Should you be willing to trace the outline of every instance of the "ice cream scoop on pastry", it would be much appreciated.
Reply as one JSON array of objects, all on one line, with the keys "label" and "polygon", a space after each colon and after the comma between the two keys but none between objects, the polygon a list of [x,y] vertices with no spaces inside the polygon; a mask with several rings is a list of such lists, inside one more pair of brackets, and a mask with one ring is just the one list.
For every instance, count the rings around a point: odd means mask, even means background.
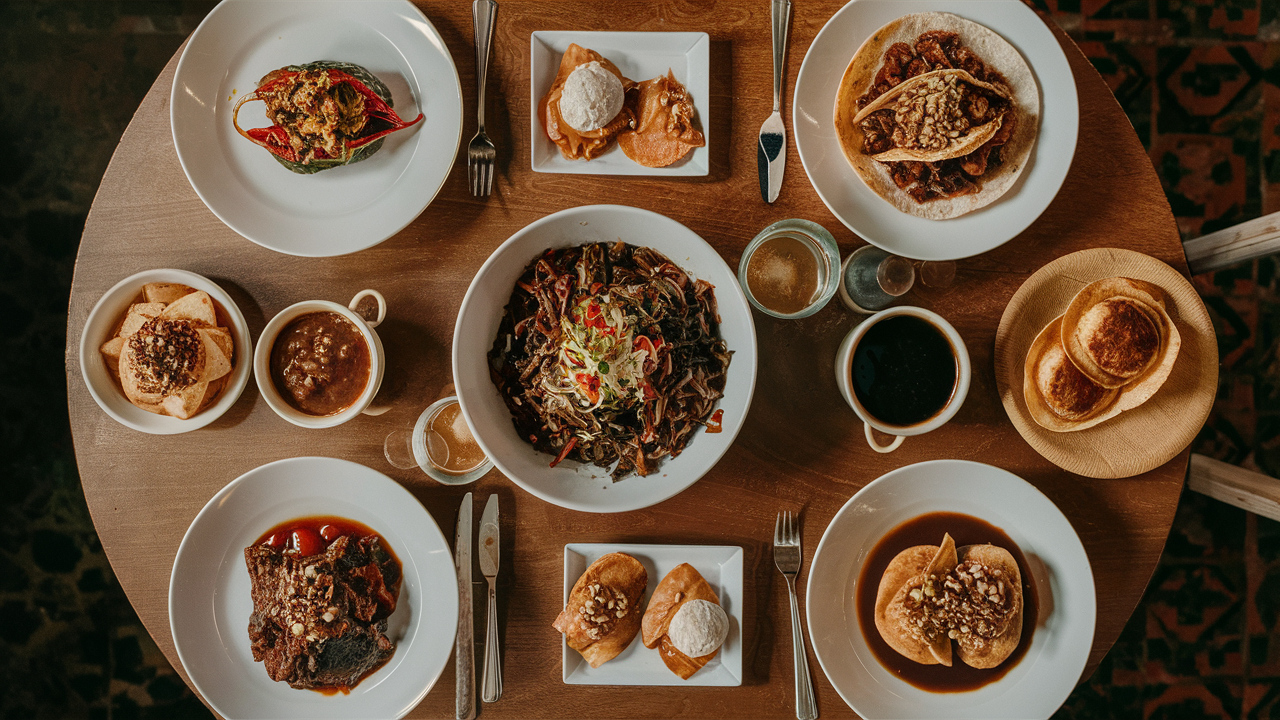
[{"label": "ice cream scoop on pastry", "polygon": [[953,665],[953,652],[969,667],[982,669],[996,667],[1011,655],[1021,639],[1023,606],[1021,575],[1016,562],[1006,549],[990,545],[971,545],[958,548],[948,533],[940,546],[916,546],[900,552],[887,568],[878,587],[874,624],[887,644],[900,654],[920,664]]},{"label": "ice cream scoop on pastry", "polygon": [[729,629],[729,621],[716,593],[696,569],[685,562],[671,570],[656,587],[644,614],[642,622],[643,640],[646,647],[659,649],[660,657],[670,670],[686,681],[714,658],[727,637]]},{"label": "ice cream scoop on pastry", "polygon": [[626,553],[611,553],[603,556],[589,566],[571,590],[565,607],[553,623],[553,627],[565,635],[569,647],[579,652],[594,669],[620,654],[635,637],[641,626],[640,602],[648,583],[647,571],[639,561]]}]

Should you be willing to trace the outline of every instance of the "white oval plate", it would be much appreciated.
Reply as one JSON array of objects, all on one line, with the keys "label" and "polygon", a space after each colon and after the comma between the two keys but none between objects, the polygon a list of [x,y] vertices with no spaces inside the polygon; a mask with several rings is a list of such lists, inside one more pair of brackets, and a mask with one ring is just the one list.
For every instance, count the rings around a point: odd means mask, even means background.
[{"label": "white oval plate", "polygon": [[[992,0],[981,2],[946,0],[854,0],[837,12],[816,36],[805,57],[795,85],[792,120],[798,153],[813,187],[831,212],[854,233],[889,252],[918,260],[953,260],[980,254],[1006,243],[1034,222],[1055,197],[1069,170],[1076,146],[1078,126],[1078,102],[1073,73],[1056,37],[1035,12],[1018,0]],[[843,155],[834,126],[835,99],[843,73],[858,48],[869,35],[887,23],[906,14],[929,11],[950,12],[982,24],[998,33],[1021,53],[1031,67],[1040,89],[1042,110],[1039,133],[1026,168],[1014,186],[997,201],[972,213],[946,220],[929,220],[902,213],[865,185]]]},{"label": "white oval plate", "polygon": [[[750,406],[756,375],[756,336],[750,308],[735,276],[713,247],[687,227],[658,213],[627,206],[597,205],[567,209],[537,220],[510,237],[487,260],[472,281],[459,311],[453,341],[453,372],[462,411],[472,432],[485,453],[506,476],[533,495],[564,508],[590,512],[623,512],[651,506],[681,492],[710,470],[734,442]],[[554,468],[548,466],[553,457],[536,449],[516,434],[510,412],[490,378],[488,355],[515,283],[527,265],[547,249],[618,240],[655,249],[693,276],[713,284],[721,318],[720,333],[732,354],[724,395],[717,406],[723,410],[723,431],[715,435],[697,431],[678,457],[664,459],[655,473],[643,478],[634,475],[614,484],[607,469],[566,460]]]},{"label": "white oval plate", "polygon": [[[1031,484],[1007,471],[984,464],[958,460],[935,460],[907,466],[883,475],[857,492],[840,510],[825,531],[809,571],[806,605],[810,638],[821,667],[842,698],[863,718],[1015,718],[1048,717],[1063,703],[1080,678],[1092,646],[1096,615],[1095,589],[1090,564],[1077,534],[1057,506]],[[861,565],[880,538],[902,522],[929,512],[961,512],[984,520],[1005,531],[1027,557],[1039,597],[1039,622],[1027,653],[1002,679],[974,691],[959,693],[931,693],[909,685],[881,665],[867,645],[858,621],[854,598]]]},{"label": "white oval plate", "polygon": [[[401,717],[417,706],[438,679],[452,652],[458,616],[457,578],[449,546],[431,515],[408,491],[383,474],[359,464],[333,458],[305,457],[277,461],[252,470],[223,487],[204,507],[188,529],[174,561],[169,594],[170,625],[178,655],[194,686],[218,714],[228,718],[308,718]],[[346,694],[325,695],[270,680],[262,664],[253,660],[247,628],[252,609],[249,578],[242,551],[273,526],[293,518],[330,514],[361,522],[381,534],[402,564],[403,580],[396,610],[390,617],[387,634],[397,646],[390,660]]]},{"label": "white oval plate", "polygon": [[[462,130],[461,87],[453,60],[438,32],[418,8],[403,0],[375,2],[256,2],[225,0],[206,17],[189,40],[177,67],[171,98],[171,128],[178,157],[194,190],[217,217],[242,236],[278,252],[301,256],[335,256],[354,252],[378,244],[410,224],[434,198],[455,163]],[[231,122],[232,110],[242,95],[252,92],[261,78],[277,68],[319,60],[342,60],[366,67],[391,89],[396,112],[407,121],[424,112],[423,122],[388,136],[382,149],[365,161],[311,175],[298,175],[284,168],[267,151],[238,135]],[[246,103],[238,117],[243,128],[267,126],[261,103]]]},{"label": "white oval plate", "polygon": [[[81,336],[79,355],[82,376],[92,397],[109,416],[126,426],[145,433],[165,435],[183,433],[205,427],[216,420],[235,404],[247,385],[253,363],[253,345],[248,326],[241,312],[230,296],[219,286],[203,276],[189,271],[173,269],[155,269],[137,273],[120,281],[103,295],[90,312]],[[234,345],[233,368],[229,382],[216,402],[190,418],[184,419],[152,413],[133,405],[124,394],[117,379],[113,378],[99,350],[128,311],[129,307],[141,293],[144,285],[151,282],[180,283],[208,293],[228,317]]]}]

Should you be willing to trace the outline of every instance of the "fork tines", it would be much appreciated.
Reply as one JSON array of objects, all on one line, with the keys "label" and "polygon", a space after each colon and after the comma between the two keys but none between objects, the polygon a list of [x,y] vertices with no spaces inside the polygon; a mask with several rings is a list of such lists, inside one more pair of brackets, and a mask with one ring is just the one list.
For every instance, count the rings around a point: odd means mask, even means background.
[{"label": "fork tines", "polygon": [[468,150],[468,171],[471,194],[475,196],[489,196],[492,188],[495,156],[495,149],[492,145],[476,147],[477,143],[473,140],[473,145]]}]

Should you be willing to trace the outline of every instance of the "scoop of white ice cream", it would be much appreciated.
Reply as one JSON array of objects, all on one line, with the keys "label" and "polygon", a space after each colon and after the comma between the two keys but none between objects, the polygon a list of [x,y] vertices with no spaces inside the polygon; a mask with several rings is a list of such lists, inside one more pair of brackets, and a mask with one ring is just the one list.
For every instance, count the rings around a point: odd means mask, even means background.
[{"label": "scoop of white ice cream", "polygon": [[711,653],[720,647],[727,637],[729,626],[727,615],[718,604],[706,600],[696,599],[683,604],[672,619],[668,631],[668,635],[673,645],[684,654],[692,658],[702,657]]},{"label": "scoop of white ice cream", "polygon": [[559,103],[560,115],[568,125],[581,133],[599,129],[614,119],[623,107],[624,93],[621,81],[598,62],[592,61],[576,67],[566,80]]}]

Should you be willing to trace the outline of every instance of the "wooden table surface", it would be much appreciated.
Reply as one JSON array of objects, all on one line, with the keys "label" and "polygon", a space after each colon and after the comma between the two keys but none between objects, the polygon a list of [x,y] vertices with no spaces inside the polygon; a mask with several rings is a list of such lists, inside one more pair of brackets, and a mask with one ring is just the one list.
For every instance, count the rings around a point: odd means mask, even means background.
[{"label": "wooden table surface", "polygon": [[[71,294],[66,355],[70,418],[84,491],[103,545],[127,595],[164,653],[183,675],[168,627],[167,598],[170,570],[184,531],[207,500],[232,479],[268,461],[307,454],[348,458],[385,472],[412,490],[451,538],[458,502],[465,491],[501,496],[503,571],[499,581],[506,695],[480,712],[496,717],[794,717],[787,588],[772,563],[770,543],[775,514],[786,508],[802,516],[806,572],[826,524],[855,491],[887,471],[926,459],[959,458],[995,464],[1030,481],[1058,505],[1078,531],[1092,563],[1098,598],[1097,628],[1086,677],[1114,643],[1146,587],[1170,530],[1189,458],[1186,451],[1155,471],[1124,480],[1093,480],[1060,471],[1017,435],[1000,404],[993,371],[994,336],[1002,310],[1023,280],[1048,261],[1079,249],[1116,245],[1144,252],[1187,271],[1177,229],[1150,161],[1109,89],[1074,44],[1056,30],[1074,72],[1080,100],[1079,140],[1073,166],[1057,198],[1030,228],[997,250],[960,262],[956,282],[948,290],[913,290],[910,302],[940,311],[963,335],[975,370],[967,402],[950,424],[885,456],[869,450],[858,421],[837,392],[832,363],[838,344],[857,319],[836,301],[809,319],[781,322],[755,313],[760,367],[753,406],[733,447],[715,469],[682,494],[648,509],[619,515],[589,515],[552,506],[522,491],[495,470],[468,488],[441,487],[420,472],[395,470],[382,458],[383,437],[408,423],[449,383],[453,321],[472,276],[495,247],[521,227],[553,211],[594,202],[620,202],[665,213],[702,235],[735,269],[745,244],[765,225],[786,217],[810,218],[833,232],[845,255],[864,243],[833,218],[812,189],[789,137],[786,179],[775,205],[759,199],[755,158],[756,132],[772,106],[769,2],[630,1],[609,3],[501,2],[490,74],[488,129],[499,149],[500,166],[492,197],[474,200],[468,193],[464,145],[474,132],[474,60],[469,3],[419,2],[446,41],[461,75],[466,118],[457,162],[439,196],[411,226],[374,248],[346,257],[311,259],[279,255],[241,238],[209,212],[186,181],[172,145],[168,108],[177,55],[158,78],[121,140],[86,222]],[[294,302],[313,298],[344,302],[363,287],[380,288],[392,311],[379,331],[387,349],[388,367],[378,402],[393,409],[328,430],[302,430],[270,411],[252,383],[228,414],[203,430],[175,436],[150,436],[117,424],[95,405],[80,374],[77,349],[89,309],[110,286],[136,271],[163,267],[190,269],[219,282],[241,306],[255,339],[270,317]],[[711,98],[711,176],[684,180],[534,174],[529,167],[529,38],[532,30],[706,30],[711,36]],[[560,680],[560,637],[550,624],[562,606],[562,546],[570,541],[740,545],[745,549],[744,680],[740,688],[617,688],[566,686]],[[813,0],[794,5],[785,94],[789,135],[791,94],[805,50],[841,2]],[[453,716],[453,662],[411,717]],[[809,654],[821,715],[852,716]]]}]

